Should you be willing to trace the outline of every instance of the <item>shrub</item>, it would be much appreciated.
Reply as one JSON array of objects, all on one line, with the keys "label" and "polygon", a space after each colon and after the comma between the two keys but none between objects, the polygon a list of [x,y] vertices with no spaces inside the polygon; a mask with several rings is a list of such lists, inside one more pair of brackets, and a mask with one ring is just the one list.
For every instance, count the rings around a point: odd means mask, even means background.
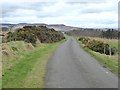
[{"label": "shrub", "polygon": [[[110,51],[111,51],[111,55],[115,54],[115,52],[116,50],[114,48],[112,48],[108,44],[101,42],[102,41],[92,40],[88,38],[82,37],[77,40],[81,41],[83,44],[85,44],[85,47],[86,47],[96,52],[98,52],[102,54],[106,54],[106,55],[109,55],[110,54]],[[110,50],[111,49],[111,50]]]},{"label": "shrub", "polygon": [[9,32],[7,37],[7,41],[17,41],[15,40],[20,41],[21,40],[26,42],[31,43],[34,45],[36,44],[37,38],[42,42],[40,43],[51,43],[59,41],[65,38],[63,34],[60,32],[53,30],[55,29],[50,29],[45,26],[25,26],[22,28],[18,29],[14,32]]},{"label": "shrub", "polygon": [[13,52],[14,51],[18,51],[19,50],[15,47],[12,47]]}]

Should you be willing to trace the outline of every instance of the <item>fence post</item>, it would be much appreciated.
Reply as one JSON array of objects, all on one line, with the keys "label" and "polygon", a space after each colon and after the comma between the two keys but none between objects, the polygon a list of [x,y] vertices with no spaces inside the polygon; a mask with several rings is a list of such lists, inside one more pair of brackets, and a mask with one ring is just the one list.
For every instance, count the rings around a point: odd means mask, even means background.
[{"label": "fence post", "polygon": [[109,47],[109,54],[111,57],[111,47]]},{"label": "fence post", "polygon": [[104,55],[106,51],[105,46],[104,44]]}]

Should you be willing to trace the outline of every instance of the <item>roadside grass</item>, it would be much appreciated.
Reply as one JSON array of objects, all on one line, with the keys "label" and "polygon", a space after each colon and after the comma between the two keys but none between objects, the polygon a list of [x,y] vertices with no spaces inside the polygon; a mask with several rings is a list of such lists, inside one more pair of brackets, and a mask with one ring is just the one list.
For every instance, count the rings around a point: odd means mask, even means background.
[{"label": "roadside grass", "polygon": [[[5,88],[44,88],[44,81],[45,71],[47,70],[45,70],[47,62],[49,58],[52,53],[60,44],[64,42],[64,40],[57,43],[47,44],[41,44],[32,50],[33,51],[27,52],[22,52],[24,53],[20,55],[18,59],[17,57],[17,62],[10,67],[10,68],[5,70],[3,75],[2,78],[2,87]],[[13,62],[10,62],[7,64],[11,63]]]},{"label": "roadside grass", "polygon": [[88,48],[84,48],[84,44],[82,42],[78,41],[78,38],[76,38],[78,42],[79,42],[81,47],[93,57],[97,59],[103,67],[104,67],[108,69],[112,72],[116,74],[117,76],[119,72],[118,71],[118,66],[120,67],[120,65],[118,65],[118,62],[118,61],[113,59],[112,56],[107,55],[103,54],[101,54],[98,52],[93,51]]},{"label": "roadside grass", "polygon": [[[35,48],[31,45],[33,44],[27,43],[26,43],[23,41],[14,41],[16,42],[12,41],[7,43],[3,43],[0,45],[2,48],[2,73],[4,73],[6,69],[10,69],[11,67],[12,66],[18,62],[20,61],[18,60],[22,60],[18,58],[22,58],[24,55],[25,54],[29,53]],[[28,47],[29,45],[29,49]]]},{"label": "roadside grass", "polygon": [[0,46],[0,90],[2,90],[2,51],[1,53],[2,49]]}]

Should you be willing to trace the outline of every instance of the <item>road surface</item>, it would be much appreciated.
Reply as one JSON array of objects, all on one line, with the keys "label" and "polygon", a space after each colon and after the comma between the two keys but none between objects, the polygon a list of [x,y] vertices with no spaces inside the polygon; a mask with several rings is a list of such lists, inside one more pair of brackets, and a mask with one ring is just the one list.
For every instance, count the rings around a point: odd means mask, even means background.
[{"label": "road surface", "polygon": [[117,76],[113,74],[108,70],[100,65],[100,63],[84,51],[76,41],[74,38],[70,37],[69,37],[67,41],[58,47],[58,48],[54,53],[50,59],[47,66],[47,71],[45,81],[45,87],[48,88],[118,88],[118,80]]}]

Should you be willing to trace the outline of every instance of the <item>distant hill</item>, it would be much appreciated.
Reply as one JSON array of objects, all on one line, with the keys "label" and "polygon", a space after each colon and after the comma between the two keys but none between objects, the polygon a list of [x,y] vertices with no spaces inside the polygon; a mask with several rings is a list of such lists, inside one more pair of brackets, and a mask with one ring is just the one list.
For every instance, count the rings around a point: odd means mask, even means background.
[{"label": "distant hill", "polygon": [[20,28],[24,26],[47,26],[48,28],[52,28],[58,31],[67,31],[76,29],[80,29],[81,28],[71,26],[67,26],[63,24],[52,24],[38,23],[22,23],[14,24],[6,23],[2,23],[1,26],[4,27],[10,27],[8,28],[12,27],[12,29],[16,28],[14,29],[19,28]]},{"label": "distant hill", "polygon": [[48,24],[40,23],[21,23],[15,24],[5,23],[1,23],[2,28],[3,27],[14,26],[46,26]]},{"label": "distant hill", "polygon": [[[69,26],[62,24],[52,24],[38,23],[22,23],[14,24],[6,23],[2,23],[1,26],[4,27],[12,28],[10,29],[13,30],[13,31],[17,29],[17,28],[21,28],[25,26],[45,26],[49,28],[52,28],[58,31],[64,31],[67,32],[65,31],[78,30],[87,30],[94,29],[92,28],[83,28],[71,26]],[[102,30],[106,31],[109,29],[107,28],[99,28],[101,29],[97,28],[94,28],[96,30]]]},{"label": "distant hill", "polygon": [[67,26],[63,24],[50,24],[52,25],[47,25],[47,27],[52,28],[56,29],[54,30],[63,31],[68,31],[76,29],[81,29],[79,27]]},{"label": "distant hill", "polygon": [[3,27],[13,26],[17,25],[15,24],[5,23],[1,23],[0,25]]}]

